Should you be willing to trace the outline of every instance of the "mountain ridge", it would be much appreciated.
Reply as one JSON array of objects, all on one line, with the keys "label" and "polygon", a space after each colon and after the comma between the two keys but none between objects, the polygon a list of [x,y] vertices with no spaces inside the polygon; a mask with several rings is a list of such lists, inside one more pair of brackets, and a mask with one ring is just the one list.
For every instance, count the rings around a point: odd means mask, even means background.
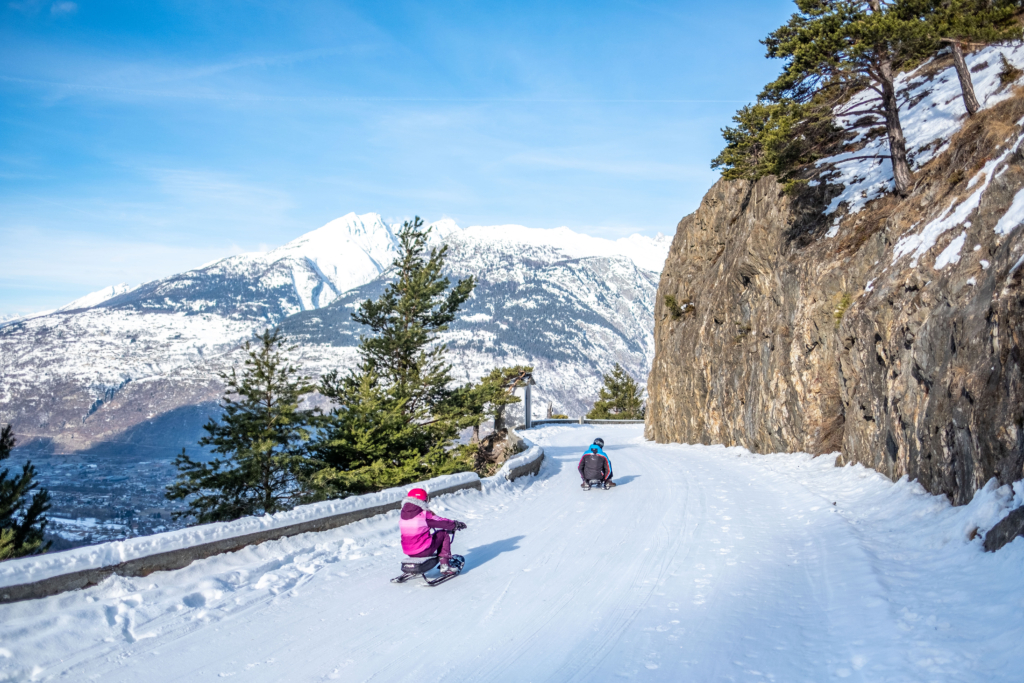
[{"label": "mountain ridge", "polygon": [[[54,496],[54,528],[75,539],[96,525],[72,527],[68,519],[101,519],[118,535],[125,519],[136,513],[146,526],[136,531],[158,530],[170,509],[161,492],[173,475],[171,460],[184,449],[196,458],[205,456],[198,444],[204,422],[217,415],[224,387],[219,375],[244,361],[243,343],[275,324],[296,341],[295,362],[309,377],[354,366],[361,327],[350,320],[352,311],[365,299],[376,297],[386,284],[398,226],[386,224],[378,214],[348,214],[269,252],[233,256],[135,287],[117,286],[98,291],[50,313],[0,325],[0,422],[13,423],[18,439],[17,458],[32,457]],[[527,364],[535,366],[534,415],[540,418],[549,404],[558,412],[581,415],[597,396],[602,376],[616,361],[644,383],[654,355],[653,314],[658,272],[642,267],[664,259],[668,238],[585,239],[569,230],[547,231],[511,226],[463,228],[445,218],[432,224],[431,244],[449,246],[445,274],[453,280],[473,275],[478,285],[453,325],[437,341],[447,346],[455,383],[470,382],[500,365]],[[73,468],[75,477],[63,478],[64,468]]]}]

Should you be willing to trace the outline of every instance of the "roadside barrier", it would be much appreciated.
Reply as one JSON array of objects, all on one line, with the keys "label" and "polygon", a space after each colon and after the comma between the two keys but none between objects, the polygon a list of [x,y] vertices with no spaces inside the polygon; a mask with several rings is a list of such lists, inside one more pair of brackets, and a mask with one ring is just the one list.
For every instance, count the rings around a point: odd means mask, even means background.
[{"label": "roadside barrier", "polygon": [[538,474],[544,458],[544,450],[535,445],[529,448],[526,452],[519,456],[512,458],[505,462],[497,476],[503,476],[510,481],[512,481],[526,475],[536,475]]},{"label": "roadside barrier", "polygon": [[[468,489],[482,490],[482,480],[474,473],[460,473],[366,495],[303,506],[279,514],[244,518],[229,522],[193,526],[169,532],[8,561],[0,563],[0,604],[47,597],[68,591],[97,585],[110,576],[143,577],[156,572],[183,568],[195,561],[270,541],[305,533],[326,531],[399,509],[409,488],[420,487],[427,489],[432,498]],[[512,481],[528,474],[537,475],[544,458],[544,449],[532,444],[524,455],[508,460],[496,476]]]},{"label": "roadside barrier", "polygon": [[[548,419],[532,420],[530,428],[534,428],[545,425],[555,425],[559,424],[566,425],[586,425],[584,424],[597,425],[605,424],[609,425],[630,424],[644,424],[645,420],[623,420],[601,419],[588,419],[580,416],[580,418],[560,419]],[[515,430],[520,430],[527,429],[526,425],[518,425]]]}]

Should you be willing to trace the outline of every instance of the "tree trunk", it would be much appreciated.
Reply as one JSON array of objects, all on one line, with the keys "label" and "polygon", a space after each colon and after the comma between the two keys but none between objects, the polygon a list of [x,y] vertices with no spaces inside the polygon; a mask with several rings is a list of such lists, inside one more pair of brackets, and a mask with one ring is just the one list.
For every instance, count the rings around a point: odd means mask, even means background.
[{"label": "tree trunk", "polygon": [[963,102],[969,115],[972,116],[980,110],[980,105],[976,97],[970,72],[966,64],[961,44],[956,41],[951,41],[953,59],[957,74],[960,82]]},{"label": "tree trunk", "polygon": [[472,436],[470,440],[470,444],[478,444],[480,441],[480,425],[478,424],[473,426]]},{"label": "tree trunk", "polygon": [[878,70],[880,83],[882,87],[882,95],[888,140],[893,168],[895,190],[896,194],[902,197],[907,195],[912,182],[912,175],[908,164],[905,139],[900,121],[891,63],[883,51],[879,50]]}]

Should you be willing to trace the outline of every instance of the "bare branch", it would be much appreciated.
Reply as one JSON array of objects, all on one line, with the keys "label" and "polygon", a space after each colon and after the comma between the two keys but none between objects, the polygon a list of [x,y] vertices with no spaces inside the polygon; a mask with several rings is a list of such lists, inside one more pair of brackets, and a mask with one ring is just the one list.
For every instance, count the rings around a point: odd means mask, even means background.
[{"label": "bare branch", "polygon": [[864,110],[858,110],[837,112],[837,116],[850,116],[865,115],[876,116],[884,118],[884,112],[876,109],[868,109]]},{"label": "bare branch", "polygon": [[1009,47],[1019,44],[1020,41],[1013,40],[986,42],[974,42],[953,38],[939,38],[940,42],[953,44],[954,43],[958,43],[963,46],[976,47],[998,46]]},{"label": "bare branch", "polygon": [[872,90],[877,93],[879,99],[884,98],[882,90],[873,84],[869,83],[867,86],[868,89]]},{"label": "bare branch", "polygon": [[864,155],[862,156],[850,157],[838,160],[830,163],[833,165],[848,162],[846,161],[862,160],[871,159],[880,160],[891,159],[891,155]]},{"label": "bare branch", "polygon": [[[861,106],[861,109],[838,110],[844,117],[853,114],[877,114],[882,117],[886,111],[880,106]],[[859,102],[856,104],[850,104],[854,107],[859,106],[864,102]]]}]

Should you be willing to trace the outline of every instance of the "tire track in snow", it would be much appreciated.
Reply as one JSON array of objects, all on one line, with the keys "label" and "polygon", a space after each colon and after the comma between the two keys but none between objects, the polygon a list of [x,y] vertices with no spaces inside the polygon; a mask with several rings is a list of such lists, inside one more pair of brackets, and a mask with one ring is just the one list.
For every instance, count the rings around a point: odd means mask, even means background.
[{"label": "tire track in snow", "polygon": [[[692,535],[686,533],[686,516],[684,512],[681,526],[685,533],[676,533],[679,527],[674,520],[668,521],[663,517],[659,522],[656,539],[646,539],[645,562],[635,573],[628,589],[622,592],[618,603],[631,602],[631,607],[613,607],[610,611],[614,613],[625,613],[619,621],[593,649],[595,656],[582,658],[576,661],[588,662],[581,667],[568,662],[544,680],[551,681],[574,681],[591,680],[605,663],[615,645],[649,601],[653,592],[662,584],[678,548],[684,537]],[[658,480],[664,484],[671,481],[668,491],[678,491],[680,482],[685,484],[684,509],[689,505],[692,489],[689,479],[684,477],[682,482],[674,481],[666,467],[651,458],[645,458],[646,468],[657,470]],[[668,551],[660,555],[650,552],[652,547],[666,547]],[[643,578],[654,574],[654,578]],[[643,594],[634,598],[635,593]],[[651,572],[653,563],[657,565]]]}]

